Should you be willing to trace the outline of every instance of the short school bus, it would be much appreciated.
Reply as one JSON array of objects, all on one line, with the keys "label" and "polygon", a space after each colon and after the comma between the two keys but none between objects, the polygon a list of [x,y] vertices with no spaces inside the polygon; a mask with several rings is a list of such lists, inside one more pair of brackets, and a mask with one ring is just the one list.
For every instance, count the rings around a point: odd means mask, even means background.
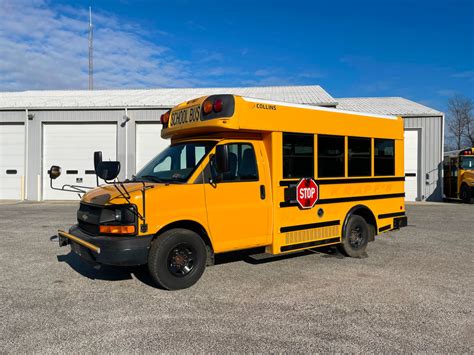
[{"label": "short school bus", "polygon": [[443,165],[444,165],[444,193],[447,198],[461,199],[464,203],[470,203],[474,197],[474,147],[445,154]]},{"label": "short school bus", "polygon": [[115,265],[132,265],[147,264],[151,275],[158,284],[167,289],[179,289],[191,286],[200,278],[206,265],[212,264],[215,254],[263,246],[269,254],[279,254],[334,244],[347,256],[358,257],[364,254],[368,244],[377,234],[407,226],[404,203],[403,128],[402,118],[348,112],[332,109],[259,100],[230,95],[214,95],[193,100],[180,104],[162,116],[162,138],[171,138],[171,145],[152,160],[132,180],[121,183],[127,194],[119,193],[116,184],[103,185],[83,195],[78,213],[78,222],[68,233],[59,231],[62,244],[71,244],[72,250],[85,258],[99,263]]}]

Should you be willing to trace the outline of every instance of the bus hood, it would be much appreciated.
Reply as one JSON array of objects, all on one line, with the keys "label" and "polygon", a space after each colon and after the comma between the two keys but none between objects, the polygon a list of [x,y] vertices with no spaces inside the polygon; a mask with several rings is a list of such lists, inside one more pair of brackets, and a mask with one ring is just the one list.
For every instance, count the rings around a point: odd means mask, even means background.
[{"label": "bus hood", "polygon": [[[102,185],[88,192],[83,196],[81,201],[87,203],[98,205],[105,205],[113,202],[113,200],[118,198],[123,199],[121,194],[114,185],[110,184]],[[134,182],[136,183],[124,183],[123,185],[130,196],[130,201],[133,202],[139,199],[141,202],[141,191],[143,188],[143,183]],[[151,186],[156,187],[158,184],[153,183],[146,183],[146,186]],[[118,187],[121,188],[120,184]]]},{"label": "bus hood", "polygon": [[463,175],[463,180],[472,185],[473,183],[474,185],[474,171],[470,170],[472,171],[465,171]]}]

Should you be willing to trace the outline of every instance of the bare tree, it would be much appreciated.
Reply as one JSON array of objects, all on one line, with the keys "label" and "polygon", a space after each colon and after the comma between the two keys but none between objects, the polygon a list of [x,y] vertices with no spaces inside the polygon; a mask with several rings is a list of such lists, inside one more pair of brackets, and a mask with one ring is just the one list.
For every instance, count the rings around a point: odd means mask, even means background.
[{"label": "bare tree", "polygon": [[474,104],[472,100],[460,95],[456,95],[448,100],[448,129],[455,141],[456,150],[462,149],[464,145],[470,143],[472,147],[474,141],[474,124],[472,114],[474,108]]}]

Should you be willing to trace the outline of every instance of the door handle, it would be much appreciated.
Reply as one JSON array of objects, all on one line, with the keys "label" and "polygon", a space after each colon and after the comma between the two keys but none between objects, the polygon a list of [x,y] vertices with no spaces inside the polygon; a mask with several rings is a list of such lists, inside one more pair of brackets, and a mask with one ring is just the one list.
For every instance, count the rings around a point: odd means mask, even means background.
[{"label": "door handle", "polygon": [[260,185],[260,196],[263,201],[266,198],[265,187],[264,185]]}]

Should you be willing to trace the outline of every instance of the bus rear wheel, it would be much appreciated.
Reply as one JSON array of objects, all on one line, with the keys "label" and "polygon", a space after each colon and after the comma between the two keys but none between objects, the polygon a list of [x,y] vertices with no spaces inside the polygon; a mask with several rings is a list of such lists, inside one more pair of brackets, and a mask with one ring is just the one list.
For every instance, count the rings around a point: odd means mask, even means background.
[{"label": "bus rear wheel", "polygon": [[343,231],[342,242],[338,247],[341,252],[347,256],[354,257],[361,257],[365,255],[366,248],[370,237],[369,228],[367,223],[363,217],[356,215],[352,215],[348,220]]},{"label": "bus rear wheel", "polygon": [[466,203],[470,203],[471,201],[471,193],[470,188],[466,185],[462,185],[460,193],[460,197],[462,201]]},{"label": "bus rear wheel", "polygon": [[202,275],[206,266],[207,254],[206,246],[200,236],[191,230],[176,228],[167,231],[157,237],[152,243],[148,258],[148,268],[151,276],[158,285],[168,290],[176,290],[190,287],[196,283]]}]

